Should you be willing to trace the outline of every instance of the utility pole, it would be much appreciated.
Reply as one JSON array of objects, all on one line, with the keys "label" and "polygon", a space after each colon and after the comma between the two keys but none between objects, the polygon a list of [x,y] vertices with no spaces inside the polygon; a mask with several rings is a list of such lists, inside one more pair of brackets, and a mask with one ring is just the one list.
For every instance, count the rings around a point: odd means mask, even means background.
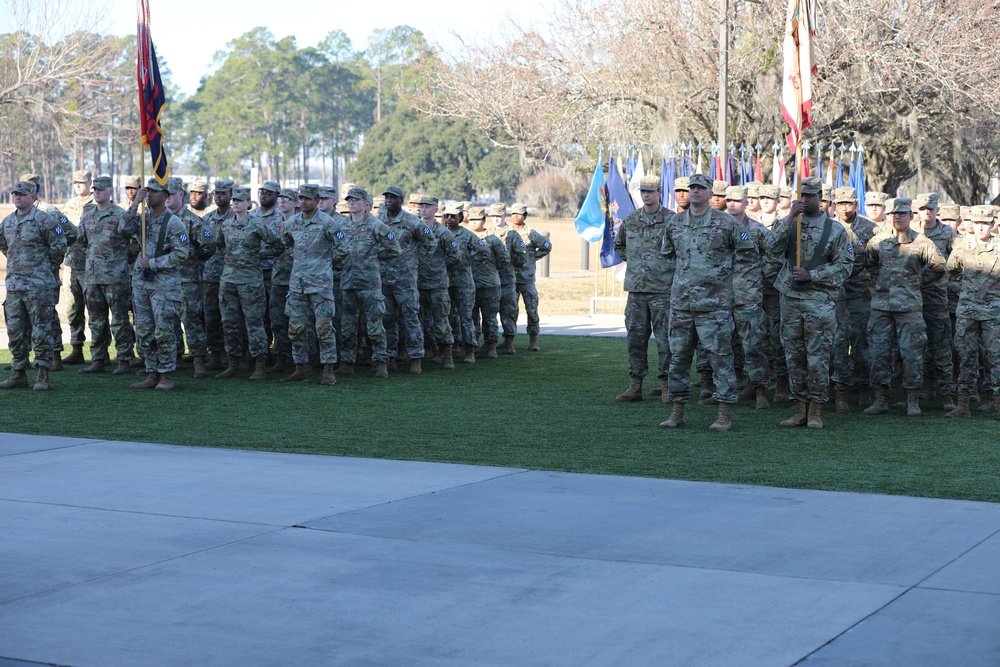
[{"label": "utility pole", "polygon": [[728,112],[728,53],[729,35],[728,12],[728,0],[719,0],[719,87],[718,102],[719,106],[718,121],[718,145],[723,148],[728,145],[727,138]]}]

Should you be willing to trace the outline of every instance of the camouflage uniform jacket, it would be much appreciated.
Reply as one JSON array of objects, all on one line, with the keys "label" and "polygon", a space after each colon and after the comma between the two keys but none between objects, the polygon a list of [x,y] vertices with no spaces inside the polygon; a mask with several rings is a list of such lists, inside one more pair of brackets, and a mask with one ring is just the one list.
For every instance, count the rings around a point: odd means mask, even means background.
[{"label": "camouflage uniform jacket", "polygon": [[[249,214],[261,220],[280,237],[282,219],[280,211],[276,205],[265,213],[262,207],[256,206]],[[277,260],[275,257],[266,256],[262,255],[260,262],[262,271],[272,271],[274,264]],[[262,244],[261,249],[263,252],[266,248],[266,244]]]},{"label": "camouflage uniform jacket", "polygon": [[732,309],[734,305],[734,275],[742,267],[758,260],[749,232],[730,214],[709,208],[702,216],[692,216],[690,209],[670,218],[664,231],[662,253],[669,259],[676,260],[671,295],[672,307],[682,310],[698,312],[712,312]]},{"label": "camouflage uniform jacket", "polygon": [[515,228],[525,246],[525,261],[523,265],[516,268],[516,283],[522,285],[535,283],[536,261],[551,253],[551,244],[542,234],[525,225],[519,230]]},{"label": "camouflage uniform jacket", "polygon": [[436,221],[429,226],[434,242],[420,248],[418,272],[418,285],[420,289],[446,289],[449,285],[449,267],[456,265],[461,261],[458,244],[450,230],[442,224]]},{"label": "camouflage uniform jacket", "polygon": [[[274,258],[273,263],[271,281],[272,285],[279,285],[288,286],[290,282],[290,278],[293,262],[293,253],[289,252],[286,247],[286,251]],[[300,214],[294,213],[287,219],[282,219],[279,214],[276,231],[278,232],[279,238],[283,238],[284,231],[287,225],[291,220]]]},{"label": "camouflage uniform jacket", "polygon": [[[180,266],[190,254],[190,244],[186,228],[180,218],[165,209],[159,216],[155,216],[148,210],[146,214],[146,252],[153,270],[153,280],[143,280],[143,270],[140,266],[140,262],[135,262],[133,269],[133,286],[163,287],[168,295],[180,301],[181,292]],[[141,223],[139,214],[127,209],[120,219],[120,229],[131,238],[141,238]],[[167,226],[161,254],[156,256],[157,244],[162,224]]]},{"label": "camouflage uniform jacket", "polygon": [[849,224],[841,223],[854,234],[852,241],[855,250],[856,260],[860,260],[861,265],[855,273],[849,277],[845,284],[845,293],[847,301],[852,301],[862,299],[868,302],[872,296],[872,278],[866,266],[865,254],[863,250],[867,244],[877,233],[877,226],[870,219],[856,214],[855,217]]},{"label": "camouflage uniform jacket", "polygon": [[824,262],[809,271],[811,279],[798,289],[793,288],[794,250],[789,258],[786,253],[790,242],[794,247],[795,223],[787,224],[785,219],[773,225],[768,237],[767,248],[769,260],[779,266],[774,285],[779,292],[787,297],[815,301],[837,301],[845,282],[863,260],[856,257],[863,252],[854,246],[852,235],[845,226],[821,212],[816,218],[802,215],[801,254],[803,265],[808,265],[822,239],[826,220],[830,220],[831,232],[823,256]]},{"label": "camouflage uniform jacket", "polygon": [[473,264],[490,261],[492,255],[491,251],[485,240],[480,239],[467,228],[459,226],[455,231],[449,230],[453,235],[458,248],[459,262],[448,266],[449,282],[451,287],[470,288],[475,289],[475,281],[473,275]]},{"label": "camouflage uniform jacket", "polygon": [[234,216],[223,221],[218,234],[218,246],[224,257],[224,266],[219,283],[242,284],[264,283],[260,259],[273,257],[283,252],[284,247],[276,231],[269,228],[260,218],[247,214],[241,222]]},{"label": "camouflage uniform jacket", "polygon": [[348,217],[340,224],[346,237],[348,255],[341,266],[341,290],[381,290],[380,262],[387,262],[399,256],[401,249],[395,234],[386,224],[369,213],[360,222]]},{"label": "camouflage uniform jacket", "polygon": [[911,228],[907,233],[907,241],[900,244],[895,231],[876,235],[866,246],[867,262],[874,281],[874,291],[871,308],[891,312],[918,312],[922,310],[922,286],[940,281],[946,270],[944,261],[933,242]]},{"label": "camouflage uniform jacket", "polygon": [[345,235],[339,223],[323,211],[316,211],[312,218],[305,219],[300,212],[292,216],[284,223],[281,239],[285,248],[285,254],[294,258],[289,280],[289,291],[308,294],[332,291],[333,285],[333,265],[344,261],[349,253],[344,241]]},{"label": "camouflage uniform jacket", "polygon": [[[86,210],[95,206],[93,196],[89,194],[85,197],[81,197],[77,196],[67,201],[63,207],[63,211],[68,219],[74,226],[78,226],[82,219],[83,214]],[[69,249],[66,256],[65,264],[71,268],[81,270],[86,268],[86,251],[82,248],[77,248],[75,243],[68,240],[69,245]]]},{"label": "camouflage uniform jacket", "polygon": [[951,275],[961,279],[961,289],[956,312],[957,317],[967,318],[975,320],[988,320],[1000,318],[1000,238],[994,235],[984,245],[973,236],[967,234],[956,242],[947,263],[947,267]]},{"label": "camouflage uniform jacket", "polygon": [[[925,312],[948,312],[948,300],[949,276],[947,274],[937,281],[923,286],[923,308]],[[938,221],[936,225],[929,229],[920,228],[916,229],[933,243],[946,263],[952,252],[956,237],[955,231],[949,226]]]},{"label": "camouflage uniform jacket", "polygon": [[523,266],[526,260],[526,247],[519,234],[510,226],[499,227],[494,224],[487,227],[496,236],[502,240],[506,246],[510,257],[510,263],[499,269],[501,286],[507,286],[516,285],[516,267]]},{"label": "camouflage uniform jacket", "polygon": [[760,306],[763,302],[764,279],[763,274],[766,252],[766,246],[769,230],[757,221],[747,216],[744,220],[737,219],[743,231],[748,232],[755,248],[756,258],[754,262],[741,265],[736,271],[733,278],[735,305],[739,306],[756,304]]},{"label": "camouflage uniform jacket", "polygon": [[50,215],[33,207],[22,219],[15,209],[0,224],[0,249],[7,258],[5,285],[7,291],[31,291],[58,288],[59,284],[55,274],[67,250],[67,242],[61,224]]},{"label": "camouflage uniform jacket", "polygon": [[202,283],[202,267],[205,260],[214,256],[217,250],[217,237],[211,227],[187,207],[183,207],[176,215],[185,225],[190,244],[190,254],[181,265],[180,273],[182,283]]},{"label": "camouflage uniform jacket", "polygon": [[477,238],[486,242],[490,250],[489,260],[472,264],[474,282],[477,288],[484,287],[501,287],[500,270],[509,266],[511,262],[509,252],[504,242],[490,231],[484,229],[480,232],[472,232]]},{"label": "camouflage uniform jacket", "polygon": [[77,245],[84,250],[86,261],[85,281],[87,285],[106,285],[127,284],[129,280],[128,256],[130,240],[120,229],[120,219],[125,210],[114,204],[102,211],[95,206],[86,208],[79,225]]},{"label": "camouflage uniform jacket", "polygon": [[379,219],[389,227],[399,243],[400,253],[398,257],[380,263],[382,285],[393,286],[399,285],[416,288],[418,278],[419,252],[420,248],[431,248],[434,242],[430,228],[424,225],[418,217],[404,210],[391,219],[385,209],[380,212]]},{"label": "camouflage uniform jacket", "polygon": [[668,222],[674,214],[670,209],[661,206],[654,214],[647,214],[641,207],[628,215],[618,228],[614,240],[615,251],[626,263],[624,289],[629,292],[656,293],[670,293],[674,273],[674,260],[665,256],[662,252],[664,235]]},{"label": "camouflage uniform jacket", "polygon": [[[204,263],[202,278],[203,282],[214,283],[219,283],[225,264],[224,254],[220,247],[217,252]],[[235,216],[235,211],[230,207],[224,216],[219,213],[216,207],[202,215],[202,220],[214,233],[218,242],[219,235],[221,231],[223,221],[233,220]]]},{"label": "camouflage uniform jacket", "polygon": [[769,230],[772,230],[781,219],[777,211],[770,213],[765,213],[762,211],[758,213],[758,221]]}]

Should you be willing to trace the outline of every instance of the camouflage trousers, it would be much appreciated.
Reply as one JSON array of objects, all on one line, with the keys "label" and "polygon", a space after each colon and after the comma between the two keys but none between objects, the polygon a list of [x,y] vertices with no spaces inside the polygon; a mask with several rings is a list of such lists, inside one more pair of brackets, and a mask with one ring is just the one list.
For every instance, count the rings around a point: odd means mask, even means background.
[{"label": "camouflage trousers", "polygon": [[133,302],[136,324],[136,336],[140,355],[144,361],[146,372],[167,373],[176,370],[176,357],[177,343],[174,329],[174,325],[179,315],[181,304],[180,296],[155,285],[147,287],[137,280],[133,290]]},{"label": "camouflage trousers", "polygon": [[870,317],[870,301],[863,299],[839,300],[836,311],[837,327],[834,338],[831,371],[831,379],[838,388],[845,390],[855,387],[869,387],[871,383],[871,360],[867,328]]},{"label": "camouflage trousers", "polygon": [[501,288],[499,308],[500,323],[503,337],[511,337],[516,335],[517,331],[518,307],[518,296],[516,285],[512,284],[502,284]]},{"label": "camouflage trousers", "polygon": [[341,297],[341,340],[340,357],[343,362],[352,364],[356,361],[359,333],[359,327],[363,325],[372,349],[372,360],[377,363],[384,363],[388,361],[385,331],[383,321],[385,310],[385,301],[381,290],[367,290],[343,289]]},{"label": "camouflage trousers", "polygon": [[263,270],[264,290],[264,302],[265,302],[263,322],[265,333],[266,350],[270,349],[273,338],[270,309],[271,278],[272,274],[271,270]]},{"label": "camouflage trousers", "polygon": [[[765,315],[761,304],[753,303],[734,307],[733,314],[736,333],[734,340],[739,340],[733,347],[742,348],[743,358],[743,369],[750,384],[758,388],[766,388],[768,381],[768,362],[765,350],[768,343],[766,339],[767,335]],[[734,349],[734,358],[738,351]]]},{"label": "camouflage trousers", "polygon": [[203,282],[204,323],[208,349],[213,352],[221,352],[224,343],[219,294],[220,286],[219,282]]},{"label": "camouflage trousers", "polygon": [[307,293],[288,291],[285,311],[288,321],[288,335],[291,345],[293,361],[297,364],[309,364],[309,331],[314,321],[316,335],[318,339],[320,361],[323,365],[336,363],[338,359],[337,350],[337,334],[334,324],[335,305],[331,286],[326,292]]},{"label": "camouflage trousers", "polygon": [[[540,329],[538,310],[539,299],[537,290],[534,283],[523,284],[519,283],[516,286],[516,290],[521,299],[523,300],[527,318],[526,332],[529,334],[538,334]],[[515,313],[514,317],[515,323],[519,316],[519,304],[520,300],[515,300]]]},{"label": "camouflage trousers", "polygon": [[499,312],[501,287],[497,286],[478,287],[475,292],[474,317],[478,315],[478,318],[481,322],[484,343],[497,343],[499,339],[499,334],[497,318]]},{"label": "camouflage trousers", "polygon": [[[86,317],[86,306],[85,285],[84,281],[85,273],[83,269],[70,268],[70,288],[72,299],[67,310],[67,314],[70,331],[70,342],[74,345],[82,345],[85,341]],[[58,339],[61,346],[61,328]]]},{"label": "camouflage trousers", "polygon": [[675,305],[670,311],[669,322],[669,345],[670,355],[668,389],[674,402],[687,403],[690,399],[691,366],[696,345],[700,341],[706,351],[706,356],[711,364],[716,389],[713,396],[720,403],[737,403],[736,380],[733,365],[732,338],[734,330],[732,314],[728,311],[701,312],[678,310]]},{"label": "camouflage trousers", "polygon": [[[57,268],[54,272],[57,281],[59,281],[59,285],[54,290],[54,296],[52,308],[52,314],[50,318],[51,324],[51,332],[53,348],[54,353],[61,353],[63,349],[63,340],[61,322],[57,307],[60,301],[61,295],[61,283],[60,272]],[[29,329],[26,335],[30,337],[30,322]]]},{"label": "camouflage trousers", "polygon": [[51,319],[54,313],[53,294],[51,289],[24,291],[8,291],[3,305],[10,351],[12,355],[11,368],[16,371],[28,370],[28,362],[29,348],[34,350],[34,363],[36,367],[51,368],[53,357],[53,347]]},{"label": "camouflage trousers", "polygon": [[474,346],[478,344],[475,325],[473,317],[473,309],[475,304],[476,292],[474,287],[467,287],[451,286],[449,292],[451,301],[450,324],[456,343]]},{"label": "camouflage trousers", "polygon": [[424,358],[424,337],[419,315],[419,292],[415,284],[411,285],[383,285],[382,291],[385,298],[385,314],[383,320],[385,331],[387,352],[394,358],[398,352],[401,339],[410,358],[415,359]]},{"label": "camouflage trousers", "polygon": [[425,342],[431,346],[452,345],[454,341],[450,320],[451,302],[448,288],[420,289],[420,312]]},{"label": "camouflage trousers", "polygon": [[794,401],[824,404],[828,402],[828,391],[830,379],[830,363],[837,323],[835,302],[831,300],[813,300],[793,298],[781,295],[781,335],[790,387],[790,398]]},{"label": "camouflage trousers", "polygon": [[116,284],[88,285],[85,292],[87,309],[90,317],[91,343],[91,353],[94,360],[108,361],[109,355],[108,350],[113,336],[118,358],[122,360],[131,360],[133,356],[134,334],[128,316],[128,305],[132,287],[128,283]]},{"label": "camouflage trousers", "polygon": [[670,344],[669,339],[670,317],[670,293],[629,292],[625,309],[625,323],[629,376],[643,378],[648,374],[648,345],[651,335],[656,339],[658,376],[662,380],[668,377],[670,365]]},{"label": "camouflage trousers", "polygon": [[981,370],[981,361],[985,361],[983,390],[997,391],[1000,384],[1000,319],[978,320],[967,318],[958,318],[956,322],[954,343],[960,359],[958,386],[963,393],[972,394],[976,392]]},{"label": "camouflage trousers", "polygon": [[243,341],[246,340],[248,354],[253,358],[267,354],[268,347],[264,325],[264,313],[266,306],[263,282],[244,284],[221,282],[220,287],[220,308],[226,353],[230,356],[240,357],[244,354]]},{"label": "camouflage trousers", "polygon": [[933,311],[924,310],[923,315],[927,337],[927,345],[924,357],[924,364],[925,376],[935,381],[940,395],[953,395],[955,391],[954,374],[954,366],[952,356],[953,331],[950,316],[947,310]]},{"label": "camouflage trousers", "polygon": [[290,337],[290,326],[289,317],[286,313],[286,305],[289,293],[289,285],[271,284],[269,306],[270,319],[274,344],[274,353],[288,357],[292,355],[292,347]]},{"label": "camouflage trousers", "polygon": [[872,360],[872,384],[886,388],[891,386],[893,361],[894,361],[893,338],[895,334],[902,362],[903,374],[902,385],[905,390],[916,390],[922,388],[923,380],[923,359],[927,341],[926,326],[921,312],[891,312],[872,309],[868,329],[869,344]]},{"label": "camouflage trousers", "polygon": [[767,338],[768,344],[765,348],[773,372],[776,377],[788,376],[786,357],[781,334],[781,294],[765,294],[763,298],[763,308],[765,315],[767,330]]},{"label": "camouflage trousers", "polygon": [[[188,351],[195,356],[203,356],[207,354],[208,350],[204,318],[204,295],[202,283],[198,282],[183,282],[182,287],[182,302],[180,316],[186,338]],[[183,351],[180,337],[178,341],[179,352]]]}]

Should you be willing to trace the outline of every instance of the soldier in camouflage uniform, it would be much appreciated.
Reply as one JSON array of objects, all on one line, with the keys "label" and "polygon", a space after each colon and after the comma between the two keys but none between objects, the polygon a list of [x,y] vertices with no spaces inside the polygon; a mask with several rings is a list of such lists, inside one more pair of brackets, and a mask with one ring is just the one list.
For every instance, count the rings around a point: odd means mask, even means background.
[{"label": "soldier in camouflage uniform", "polygon": [[727,181],[717,179],[712,182],[712,194],[710,200],[710,205],[713,209],[726,212],[727,210],[726,195],[729,185]]},{"label": "soldier in camouflage uniform", "polygon": [[147,373],[144,380],[130,386],[136,389],[172,390],[174,386],[173,375],[176,368],[176,340],[173,326],[178,316],[182,299],[180,272],[180,266],[190,253],[190,244],[184,223],[165,208],[167,189],[151,177],[144,188],[140,189],[132,205],[120,218],[120,231],[132,238],[142,238],[142,222],[137,211],[138,205],[148,199],[148,209],[145,214],[145,245],[142,256],[135,262],[133,270],[133,303],[136,319],[136,335]]},{"label": "soldier in camouflage uniform", "polygon": [[[828,401],[829,373],[831,354],[837,324],[836,303],[845,281],[860,263],[848,229],[820,211],[821,179],[813,177],[804,179],[801,186],[802,198],[792,202],[789,216],[772,227],[767,246],[768,256],[779,268],[774,285],[781,295],[781,334],[789,376],[791,397],[795,404],[795,415],[779,423],[784,427],[823,428],[822,405]],[[801,213],[801,255],[797,258],[796,245],[796,217]]]},{"label": "soldier in camouflage uniform", "polygon": [[824,184],[822,187],[822,195],[820,205],[820,211],[832,217],[836,216],[836,208],[834,200],[834,195],[832,187]]},{"label": "soldier in camouflage uniform", "polygon": [[333,265],[343,261],[349,253],[344,242],[345,235],[339,223],[318,209],[319,188],[315,185],[303,184],[298,193],[301,212],[292,216],[284,223],[281,238],[285,248],[285,254],[293,257],[286,306],[295,372],[281,381],[285,382],[307,381],[310,371],[307,328],[314,321],[319,347],[320,361],[323,365],[322,385],[336,385],[335,368],[337,361],[337,333],[334,327]]},{"label": "soldier in camouflage uniform", "polygon": [[877,231],[876,224],[857,213],[857,199],[854,187],[840,187],[833,194],[835,212],[838,220],[850,233],[850,239],[855,251],[855,258],[860,264],[846,282],[837,302],[837,329],[834,339],[831,378],[835,386],[835,408],[838,413],[845,414],[850,412],[848,393],[854,387],[859,388],[859,404],[863,409],[870,405],[870,391],[871,360],[868,344],[867,328],[870,315],[872,288],[871,276],[864,266],[865,254],[862,250]]},{"label": "soldier in camouflage uniform", "polygon": [[[286,251],[274,258],[272,269],[272,280],[269,301],[270,317],[274,342],[274,364],[266,369],[268,373],[283,372],[292,354],[292,349],[289,334],[289,320],[286,309],[293,258],[292,253]],[[283,233],[284,226],[296,213],[296,204],[299,194],[295,189],[285,188],[280,191],[276,205],[280,212],[279,235]]]},{"label": "soldier in camouflage uniform", "polygon": [[[86,252],[81,248],[76,248],[76,243],[70,243],[65,262],[66,266],[70,267],[70,290],[72,299],[67,310],[67,314],[70,330],[70,340],[73,350],[63,363],[70,364],[84,364],[83,347],[85,341],[86,319],[86,304],[84,274],[86,267]],[[92,175],[90,171],[80,170],[73,173],[73,185],[76,196],[65,203],[63,211],[68,219],[75,227],[79,225],[85,209],[94,205],[93,197],[91,193]],[[60,338],[57,352],[61,352],[61,338]],[[61,362],[56,362],[56,366],[61,366]]]},{"label": "soldier in camouflage uniform", "polygon": [[133,333],[128,316],[131,287],[129,276],[128,257],[130,240],[120,229],[120,219],[125,210],[112,203],[113,185],[111,177],[99,177],[93,181],[93,194],[95,206],[85,209],[79,226],[77,243],[85,253],[85,291],[90,320],[92,346],[91,351],[92,360],[90,365],[80,370],[80,373],[104,373],[109,360],[108,350],[113,334],[119,365],[114,374],[129,375],[134,343]]},{"label": "soldier in camouflage uniform", "polygon": [[490,250],[489,261],[473,264],[473,275],[476,286],[476,302],[474,308],[474,318],[478,316],[482,329],[484,342],[482,348],[476,351],[490,358],[497,358],[497,345],[499,338],[497,319],[499,313],[501,289],[500,272],[511,265],[510,255],[505,242],[485,228],[486,209],[479,207],[472,207],[469,212],[469,229],[477,238],[486,242]]},{"label": "soldier in camouflage uniform", "polygon": [[780,187],[771,185],[762,185],[759,189],[760,196],[759,200],[761,208],[758,221],[770,230],[779,218],[777,211],[777,203],[780,192]]},{"label": "soldier in camouflage uniform", "polygon": [[716,389],[713,399],[706,399],[706,404],[718,404],[718,415],[709,430],[727,432],[732,428],[730,406],[737,401],[732,347],[734,294],[733,277],[740,268],[755,261],[755,252],[749,235],[731,215],[711,208],[709,203],[712,181],[702,173],[689,177],[689,209],[670,218],[664,231],[662,254],[675,265],[670,302],[669,343],[670,347],[669,388],[673,409],[669,418],[659,425],[669,428],[683,427],[685,406],[690,397],[690,370],[696,342],[702,342],[712,366]]},{"label": "soldier in camouflage uniform", "polygon": [[[27,375],[29,348],[34,350],[34,364],[39,370],[34,390],[46,390],[50,389],[49,374],[53,359],[52,319],[54,312],[54,291],[58,285],[54,270],[62,260],[67,250],[65,235],[59,222],[35,206],[36,184],[29,182],[20,182],[10,191],[15,209],[0,224],[0,250],[7,259],[5,284],[7,293],[3,306],[12,361],[11,366],[13,372],[10,378],[0,384],[0,389],[25,388],[29,386]],[[30,321],[30,347],[26,332]]]},{"label": "soldier in camouflage uniform", "polygon": [[[204,319],[207,342],[210,355],[206,370],[215,370],[222,368],[224,361],[228,365],[225,353],[220,305],[220,280],[224,266],[224,254],[218,251],[203,264]],[[223,222],[232,219],[235,214],[231,205],[232,192],[234,184],[232,180],[223,179],[215,182],[213,195],[216,207],[203,214],[202,219],[218,238]]]},{"label": "soldier in camouflage uniform", "polygon": [[887,208],[894,231],[878,233],[866,246],[867,265],[873,277],[874,287],[868,331],[872,360],[872,376],[876,389],[876,401],[863,413],[871,415],[885,414],[889,410],[888,401],[891,388],[893,355],[892,340],[895,333],[902,359],[904,389],[907,395],[907,416],[921,416],[919,401],[923,378],[923,357],[927,342],[926,327],[922,314],[922,286],[940,281],[945,272],[945,263],[933,242],[911,228],[912,212],[910,198],[897,198],[887,201]]},{"label": "soldier in camouflage uniform", "polygon": [[359,327],[363,325],[372,347],[372,359],[375,364],[375,378],[388,378],[388,355],[383,318],[385,311],[385,299],[383,295],[379,266],[380,262],[387,262],[399,256],[401,251],[399,243],[391,229],[368,212],[371,204],[370,195],[362,188],[354,187],[349,190],[346,197],[350,213],[342,225],[349,254],[343,262],[341,285],[342,326],[339,375],[353,375],[359,340]]},{"label": "soldier in camouflage uniform", "polygon": [[614,241],[615,252],[626,262],[624,288],[628,293],[625,311],[625,322],[630,386],[626,391],[616,396],[616,400],[626,402],[641,401],[643,381],[648,372],[648,344],[651,335],[655,337],[658,360],[657,366],[663,404],[669,402],[667,383],[670,360],[668,333],[670,310],[670,292],[674,269],[674,259],[662,254],[662,243],[667,224],[675,212],[661,205],[660,178],[651,174],[640,181],[640,196],[644,206],[627,215],[615,232]]},{"label": "soldier in camouflage uniform", "polygon": [[866,217],[870,220],[882,231],[882,227],[886,224],[885,209],[885,205],[890,196],[886,193],[877,191],[866,192],[865,211]]},{"label": "soldier in camouflage uniform", "polygon": [[960,361],[958,385],[960,390],[957,406],[945,416],[952,418],[970,417],[970,399],[975,392],[980,369],[980,353],[984,352],[986,372],[995,395],[983,405],[990,406],[1000,420],[1000,314],[1000,241],[991,231],[995,214],[990,206],[972,207],[971,216],[973,234],[964,236],[955,244],[947,263],[947,268],[952,275],[960,278],[960,294],[956,312],[955,343]]},{"label": "soldier in camouflage uniform", "polygon": [[538,313],[538,294],[535,283],[536,262],[551,252],[552,248],[551,243],[541,234],[526,224],[528,215],[526,206],[521,203],[514,203],[508,208],[513,228],[520,236],[525,246],[525,260],[523,265],[516,267],[516,288],[519,295],[524,302],[527,318],[526,330],[529,335],[529,351],[539,351],[538,333],[540,328]]},{"label": "soldier in camouflage uniform", "polygon": [[516,268],[522,266],[526,260],[526,247],[519,234],[506,224],[506,206],[502,203],[497,203],[490,206],[487,210],[489,221],[488,229],[506,245],[511,262],[499,270],[501,290],[499,312],[501,326],[504,343],[499,349],[503,354],[516,355],[514,343],[516,335],[518,311],[518,297],[516,287]]},{"label": "soldier in camouflage uniform", "polygon": [[130,207],[135,198],[137,191],[141,186],[140,177],[132,175],[122,176],[122,185],[125,194],[124,198],[119,200],[119,205],[123,210]]},{"label": "soldier in camouflage uniform", "polygon": [[[280,236],[280,230],[282,219],[280,212],[276,205],[277,198],[281,190],[279,183],[272,181],[265,181],[258,191],[259,206],[254,207],[251,214],[262,220],[266,226]],[[269,350],[273,337],[270,314],[270,295],[272,283],[272,272],[275,259],[270,257],[263,257],[261,261],[261,268],[264,282],[265,296],[264,326],[265,332],[265,337]]]},{"label": "soldier in camouflage uniform", "polygon": [[[927,330],[927,345],[924,362],[924,400],[932,399],[935,382],[945,411],[952,411],[955,407],[954,367],[952,357],[952,344],[953,332],[948,303],[949,276],[945,274],[937,283],[925,285],[922,292],[924,322]],[[918,195],[913,204],[917,211],[916,230],[933,242],[945,262],[949,259],[956,237],[955,232],[950,226],[940,223],[937,218],[938,208],[938,193],[923,193]]]},{"label": "soldier in camouflage uniform", "polygon": [[[166,208],[180,219],[185,226],[190,246],[189,256],[182,262],[180,268],[182,299],[179,321],[183,324],[189,350],[193,358],[195,379],[207,378],[206,357],[208,350],[204,318],[204,289],[202,279],[202,264],[217,252],[216,234],[210,226],[184,205],[184,185],[180,178],[170,177],[167,183],[167,193]],[[178,353],[182,350],[183,339],[180,334],[176,334]]]},{"label": "soldier in camouflage uniform", "polygon": [[456,344],[464,347],[463,363],[475,363],[475,356],[477,337],[473,314],[476,297],[476,288],[473,273],[473,265],[490,261],[491,251],[485,240],[479,239],[467,228],[460,225],[464,212],[460,206],[456,204],[446,207],[443,217],[444,223],[452,235],[457,246],[459,261],[448,266],[451,307],[450,321]]},{"label": "soldier in camouflage uniform", "polygon": [[261,260],[280,254],[284,249],[276,230],[269,228],[260,218],[249,215],[250,188],[234,188],[231,197],[234,216],[222,221],[217,238],[218,248],[224,259],[224,266],[220,279],[220,307],[228,364],[226,369],[215,377],[222,380],[239,376],[243,340],[247,341],[249,353],[254,362],[254,370],[249,380],[266,380],[266,358],[268,346],[264,326],[264,312],[266,305]]},{"label": "soldier in camouflage uniform", "polygon": [[189,190],[190,210],[202,218],[216,208],[210,202],[208,191],[208,184],[204,181],[196,180],[191,183]]},{"label": "soldier in camouflage uniform", "polygon": [[747,203],[745,211],[746,216],[754,220],[759,222],[761,210],[760,201],[760,187],[764,184],[758,181],[752,181],[746,184],[747,190]]},{"label": "soldier in camouflage uniform", "polygon": [[420,300],[418,286],[419,249],[423,247],[430,248],[434,242],[430,228],[422,224],[418,217],[402,209],[404,190],[398,186],[391,186],[383,192],[384,202],[379,217],[391,230],[400,246],[401,252],[399,256],[391,260],[380,263],[381,279],[386,311],[383,320],[386,333],[386,344],[389,357],[388,368],[394,369],[401,340],[405,349],[404,356],[410,359],[409,373],[421,374],[424,351],[424,338],[419,316]]},{"label": "soldier in camouflage uniform", "polygon": [[420,315],[424,334],[425,346],[437,351],[435,362],[443,364],[445,369],[454,370],[453,351],[454,337],[450,321],[451,301],[449,290],[449,267],[460,263],[458,244],[451,232],[436,219],[439,202],[438,198],[427,194],[420,196],[419,211],[421,222],[432,232],[433,244],[419,247],[418,283],[420,294]]}]

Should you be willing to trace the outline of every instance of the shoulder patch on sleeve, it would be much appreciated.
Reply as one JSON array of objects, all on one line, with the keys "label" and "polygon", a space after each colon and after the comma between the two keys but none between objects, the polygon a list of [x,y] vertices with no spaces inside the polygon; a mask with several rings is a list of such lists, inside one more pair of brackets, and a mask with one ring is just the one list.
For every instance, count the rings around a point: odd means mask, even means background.
[{"label": "shoulder patch on sleeve", "polygon": [[741,235],[741,239],[744,240],[749,240],[749,233],[747,232],[742,232]]},{"label": "shoulder patch on sleeve", "polygon": [[339,239],[343,239],[345,235],[343,231],[338,231],[336,234],[336,238]]},{"label": "shoulder patch on sleeve", "polygon": [[180,241],[184,242],[188,242],[188,237],[186,233],[181,233],[179,236]]},{"label": "shoulder patch on sleeve", "polygon": [[203,234],[205,238],[211,238],[211,231],[207,229],[205,230],[204,230]]},{"label": "shoulder patch on sleeve", "polygon": [[426,234],[430,234],[431,232],[430,228],[425,226],[423,229],[423,232],[426,236]]},{"label": "shoulder patch on sleeve", "polygon": [[487,243],[483,240],[481,238],[478,242],[479,245],[481,246],[485,246],[486,244]]},{"label": "shoulder patch on sleeve", "polygon": [[60,217],[59,221],[64,224],[68,222],[68,220],[64,215]]},{"label": "shoulder patch on sleeve", "polygon": [[63,232],[63,228],[59,225],[54,226],[54,230],[57,235],[61,235]]},{"label": "shoulder patch on sleeve", "polygon": [[847,250],[848,252],[853,254],[853,245],[849,242],[848,241]]}]

